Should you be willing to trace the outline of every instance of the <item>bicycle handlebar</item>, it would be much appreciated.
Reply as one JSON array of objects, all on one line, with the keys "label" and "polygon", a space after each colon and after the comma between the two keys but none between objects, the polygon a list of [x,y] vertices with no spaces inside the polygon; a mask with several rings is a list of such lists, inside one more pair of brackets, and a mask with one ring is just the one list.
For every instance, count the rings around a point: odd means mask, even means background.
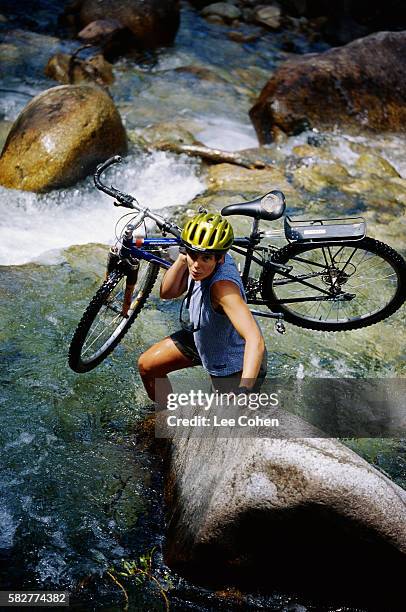
[{"label": "bicycle handlebar", "polygon": [[168,232],[180,239],[181,229],[175,224],[173,224],[163,217],[153,213],[147,208],[140,206],[136,199],[132,196],[115,189],[112,185],[108,186],[103,183],[100,179],[101,174],[111,166],[122,161],[121,156],[117,155],[108,159],[104,162],[98,165],[94,174],[94,181],[96,188],[115,198],[120,204],[115,204],[143,212],[147,218],[148,217],[155,221],[159,228],[163,232]]}]

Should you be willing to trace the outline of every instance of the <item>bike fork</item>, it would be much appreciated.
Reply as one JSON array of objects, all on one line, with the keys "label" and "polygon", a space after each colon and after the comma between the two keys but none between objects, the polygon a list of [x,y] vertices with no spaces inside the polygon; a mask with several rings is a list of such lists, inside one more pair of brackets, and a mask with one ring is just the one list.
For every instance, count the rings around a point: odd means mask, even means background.
[{"label": "bike fork", "polygon": [[131,306],[134,289],[138,278],[139,264],[139,260],[132,257],[129,257],[122,259],[117,247],[114,246],[110,248],[108,255],[105,277],[107,279],[114,270],[119,269],[126,275],[126,283],[123,300],[121,315],[126,318],[128,317],[128,312]]}]

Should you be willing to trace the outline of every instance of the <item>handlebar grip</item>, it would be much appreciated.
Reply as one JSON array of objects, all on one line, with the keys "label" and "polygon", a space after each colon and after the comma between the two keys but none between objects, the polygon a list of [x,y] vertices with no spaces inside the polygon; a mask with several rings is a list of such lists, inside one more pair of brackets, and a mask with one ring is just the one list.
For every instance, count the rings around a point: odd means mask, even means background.
[{"label": "handlebar grip", "polygon": [[122,157],[118,155],[116,155],[99,164],[96,169],[95,176],[97,175],[99,177],[101,173],[111,165],[116,163],[120,163],[122,161]]},{"label": "handlebar grip", "polygon": [[160,230],[171,234],[175,237],[179,239],[181,235],[181,229],[177,226],[167,221],[166,219],[160,218],[154,215],[150,217],[153,218]]},{"label": "handlebar grip", "polygon": [[98,165],[94,174],[94,183],[96,187],[100,190],[105,192],[113,197],[116,197],[116,191],[111,186],[110,188],[103,184],[100,179],[100,175],[110,166],[114,164],[122,161],[122,156],[117,155],[110,158]]}]

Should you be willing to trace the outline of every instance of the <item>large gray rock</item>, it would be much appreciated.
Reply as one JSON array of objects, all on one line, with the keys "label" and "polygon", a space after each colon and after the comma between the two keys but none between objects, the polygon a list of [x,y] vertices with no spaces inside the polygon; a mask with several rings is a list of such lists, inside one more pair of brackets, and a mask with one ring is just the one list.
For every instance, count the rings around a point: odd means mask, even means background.
[{"label": "large gray rock", "polygon": [[[384,475],[336,440],[316,438],[288,439],[254,438],[234,439],[219,438],[214,435],[201,438],[176,437],[171,441],[167,491],[170,513],[166,561],[187,576],[204,583],[211,583],[216,575],[219,580],[270,588],[281,587],[321,594],[322,590],[343,598],[350,593],[353,601],[380,596],[384,580],[386,603],[398,596],[401,580],[401,571],[405,569],[406,537],[406,493]],[[289,435],[295,435],[295,429],[303,435],[314,436],[316,430],[309,426],[297,425],[297,417],[281,416]],[[366,584],[361,580],[361,571],[368,576]]]},{"label": "large gray rock", "polygon": [[342,47],[332,49],[323,53],[306,55],[284,62],[275,73],[262,91],[256,103],[249,112],[261,143],[269,142],[281,131],[292,135],[310,127],[344,127],[350,131],[378,131],[405,132],[406,126],[406,32],[380,32]]},{"label": "large gray rock", "polygon": [[101,88],[88,85],[64,85],[47,90],[35,97],[23,110],[13,125],[4,146],[0,159],[0,184],[7,187],[39,192],[73,184],[94,170],[97,164],[115,154],[124,154],[127,149],[126,134],[119,114],[111,98]]}]

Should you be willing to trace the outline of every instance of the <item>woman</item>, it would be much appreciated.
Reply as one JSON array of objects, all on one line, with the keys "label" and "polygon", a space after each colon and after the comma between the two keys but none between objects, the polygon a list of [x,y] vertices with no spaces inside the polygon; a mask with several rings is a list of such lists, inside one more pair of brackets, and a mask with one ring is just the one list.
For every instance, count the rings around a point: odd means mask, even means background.
[{"label": "woman", "polygon": [[[243,285],[235,263],[227,251],[231,247],[234,237],[232,228],[228,221],[218,214],[204,212],[197,215],[184,226],[181,236],[183,248],[177,259],[164,275],[160,290],[160,298],[169,299],[176,298],[188,291],[182,305],[180,318],[182,329],[154,345],[141,355],[138,364],[143,382],[150,399],[162,401],[171,390],[167,374],[173,371],[202,364],[211,376],[214,389],[239,393],[259,390],[266,373],[266,351],[262,334],[247,305]],[[156,398],[156,382],[159,378],[159,397]],[[185,310],[189,311],[190,323],[185,321]]]}]

